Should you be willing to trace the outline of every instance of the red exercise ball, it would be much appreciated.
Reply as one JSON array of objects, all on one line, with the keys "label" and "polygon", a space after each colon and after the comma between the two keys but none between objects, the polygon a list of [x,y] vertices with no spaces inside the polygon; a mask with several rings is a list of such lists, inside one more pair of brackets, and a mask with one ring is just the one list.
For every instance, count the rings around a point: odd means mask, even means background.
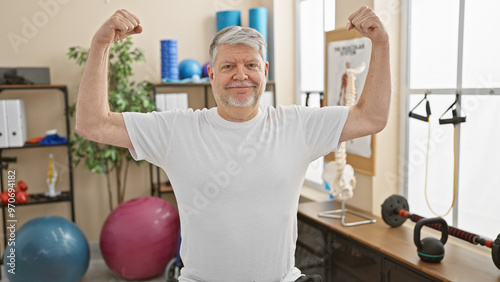
[{"label": "red exercise ball", "polygon": [[18,186],[21,191],[26,191],[28,188],[27,184],[23,181],[21,180],[17,182],[17,188]]},{"label": "red exercise ball", "polygon": [[117,275],[128,280],[140,280],[154,277],[164,272],[168,261],[175,256],[177,248],[177,241],[179,226],[179,218],[178,213],[174,207],[164,200],[160,198],[148,196],[136,198],[123,203],[113,210],[107,218],[101,231],[100,240],[100,246],[103,258],[110,269]]},{"label": "red exercise ball", "polygon": [[29,197],[27,193],[23,191],[18,191],[16,195],[16,199],[19,204],[23,204],[27,202]]},{"label": "red exercise ball", "polygon": [[9,196],[7,191],[4,191],[4,192],[0,194],[0,198],[3,205],[7,205],[8,203]]}]

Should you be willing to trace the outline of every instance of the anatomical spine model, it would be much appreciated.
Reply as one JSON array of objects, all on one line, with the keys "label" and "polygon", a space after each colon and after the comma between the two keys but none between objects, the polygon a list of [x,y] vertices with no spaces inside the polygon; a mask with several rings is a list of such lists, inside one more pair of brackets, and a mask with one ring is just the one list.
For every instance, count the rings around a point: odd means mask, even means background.
[{"label": "anatomical spine model", "polygon": [[[343,200],[352,198],[354,189],[356,185],[356,179],[354,175],[354,170],[352,166],[346,163],[346,155],[345,142],[342,142],[339,150],[335,152],[335,161],[329,162],[325,167],[323,174],[323,178],[330,187],[330,192],[336,199]],[[351,107],[356,103],[356,90],[355,85],[356,75],[363,72],[366,68],[364,63],[354,69],[350,68],[348,62],[344,77],[346,77],[345,86],[345,95],[346,106]]]}]

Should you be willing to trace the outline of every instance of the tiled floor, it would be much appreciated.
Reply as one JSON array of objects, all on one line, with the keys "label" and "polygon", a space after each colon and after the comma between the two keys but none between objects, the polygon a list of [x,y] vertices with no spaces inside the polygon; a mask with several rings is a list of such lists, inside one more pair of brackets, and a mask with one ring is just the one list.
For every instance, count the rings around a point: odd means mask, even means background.
[{"label": "tiled floor", "polygon": [[[100,252],[98,243],[90,243],[91,257],[88,270],[80,282],[122,282],[129,281],[116,276],[112,273],[106,265],[102,257]],[[152,279],[144,280],[140,281],[155,282],[166,282],[164,275],[161,275]],[[1,269],[2,273],[2,278],[0,282],[5,282],[9,281],[5,273],[5,269],[2,265]]]}]

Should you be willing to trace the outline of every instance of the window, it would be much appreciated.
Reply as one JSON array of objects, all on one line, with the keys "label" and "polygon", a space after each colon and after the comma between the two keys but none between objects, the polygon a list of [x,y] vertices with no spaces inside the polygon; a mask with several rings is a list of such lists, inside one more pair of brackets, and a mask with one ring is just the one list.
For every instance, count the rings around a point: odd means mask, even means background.
[{"label": "window", "polygon": [[[296,99],[298,104],[314,107],[319,107],[322,94],[324,90],[324,68],[325,60],[324,56],[325,52],[324,47],[324,32],[335,29],[335,0],[296,0],[296,51],[297,73],[296,86],[297,92]],[[306,175],[306,185],[314,187],[324,190],[322,175],[323,169],[323,158],[319,158],[310,165]]]},{"label": "window", "polygon": [[[402,116],[406,130],[402,131],[404,142],[404,193],[408,200],[411,212],[427,217],[448,214],[444,217],[450,225],[494,240],[499,233],[500,220],[496,215],[500,214],[500,206],[497,200],[500,194],[500,92],[500,37],[496,36],[496,11],[500,10],[500,0],[406,0],[403,11],[407,18],[403,21],[406,26],[406,38],[402,44],[407,46],[405,75],[401,76],[406,79],[401,86],[405,106]],[[429,122],[408,118],[408,113],[425,97],[429,100],[432,114]],[[440,124],[439,119],[456,100],[456,110],[457,116],[466,116],[466,121],[458,124]],[[421,115],[427,115],[423,103],[413,111]],[[443,118],[451,118],[451,110]],[[449,209],[454,201],[454,207]]]}]

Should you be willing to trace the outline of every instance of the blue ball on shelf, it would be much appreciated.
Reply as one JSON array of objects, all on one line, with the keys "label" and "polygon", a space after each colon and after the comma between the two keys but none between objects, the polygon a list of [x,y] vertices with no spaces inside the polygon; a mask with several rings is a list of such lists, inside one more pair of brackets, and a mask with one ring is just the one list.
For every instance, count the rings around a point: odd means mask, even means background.
[{"label": "blue ball on shelf", "polygon": [[202,73],[202,68],[200,64],[195,60],[191,59],[184,59],[179,65],[179,71],[180,79],[192,78],[194,75],[198,75],[198,77],[201,77]]},{"label": "blue ball on shelf", "polygon": [[[27,222],[15,233],[15,237],[8,241],[4,256],[4,266],[8,277],[11,282],[23,281],[54,282],[76,282],[80,280],[88,269],[90,258],[90,251],[88,242],[82,231],[72,222],[64,218],[57,216],[43,216],[31,220]],[[8,235],[10,233],[9,228],[7,228]]]}]

